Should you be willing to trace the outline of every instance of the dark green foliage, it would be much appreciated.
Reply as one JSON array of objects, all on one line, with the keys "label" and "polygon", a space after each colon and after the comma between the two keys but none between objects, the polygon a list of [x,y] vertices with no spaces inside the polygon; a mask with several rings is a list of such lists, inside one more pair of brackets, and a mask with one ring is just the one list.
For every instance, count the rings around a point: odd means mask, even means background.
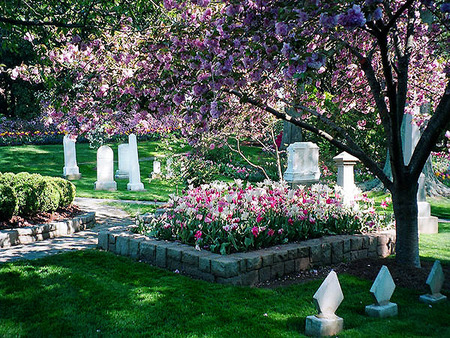
[{"label": "dark green foliage", "polygon": [[57,187],[60,193],[60,197],[59,206],[62,207],[66,207],[73,203],[76,193],[76,188],[74,184],[67,180],[62,178],[52,178],[52,180],[53,184]]},{"label": "dark green foliage", "polygon": [[17,198],[14,193],[14,192],[11,187],[3,184],[0,184],[0,219],[1,221],[8,220],[12,217],[17,207]]},{"label": "dark green foliage", "polygon": [[[39,212],[52,212],[58,209],[58,207],[65,207],[71,204],[75,197],[75,186],[70,182],[63,179],[39,175],[40,174],[31,174],[26,172],[22,172],[17,174],[8,173],[0,174],[0,185],[9,187],[15,199],[14,206],[14,213],[23,216],[33,215]],[[5,211],[5,218],[8,214]]]}]

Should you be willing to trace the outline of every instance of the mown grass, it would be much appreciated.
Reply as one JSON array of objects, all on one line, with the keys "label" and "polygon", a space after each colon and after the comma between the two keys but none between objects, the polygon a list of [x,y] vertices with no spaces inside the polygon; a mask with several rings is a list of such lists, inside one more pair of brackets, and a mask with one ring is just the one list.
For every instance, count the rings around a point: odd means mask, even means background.
[{"label": "mown grass", "polygon": [[[149,183],[148,175],[153,171],[153,162],[149,160],[140,161],[141,179],[146,191],[139,192],[127,191],[126,186],[129,180],[117,180],[118,190],[114,192],[102,191],[94,191],[94,184],[96,177],[96,149],[91,149],[87,143],[81,143],[76,145],[77,149],[77,162],[83,179],[71,181],[77,186],[77,196],[82,197],[103,198],[154,201],[152,200],[166,201],[169,195],[176,192],[177,188],[177,184],[173,182],[165,180],[153,180]],[[62,145],[32,145],[0,147],[0,172],[12,172],[16,173],[25,171],[27,172],[59,177],[63,174],[64,161],[63,146]],[[180,144],[175,144],[170,150],[159,141],[144,141],[138,143],[138,151],[141,159],[156,156],[164,156],[169,150],[172,152],[183,152],[187,149]],[[117,149],[118,143],[114,144],[108,144],[113,149],[115,158],[114,171],[118,169],[117,158]],[[185,186],[180,186],[181,190]]]},{"label": "mown grass", "polygon": [[[316,313],[311,297],[322,281],[317,281],[273,289],[262,289],[226,286],[194,280],[184,276],[156,268],[108,253],[96,251],[84,251],[57,255],[34,261],[25,261],[0,265],[0,336],[108,336],[221,337],[296,337],[303,334],[306,316]],[[368,318],[364,313],[364,306],[373,303],[369,290],[372,282],[344,274],[339,276],[345,298],[337,314],[345,319],[345,329],[339,337],[382,336],[402,337],[427,336],[449,336],[450,307],[448,302],[430,307],[417,301],[420,291],[398,288],[391,299],[399,305],[399,317],[387,319]]]},{"label": "mown grass", "polygon": [[[420,255],[422,259],[433,260],[438,259],[450,265],[450,223],[445,222],[439,223],[439,234],[421,234],[419,238]],[[448,275],[447,278],[450,278]]]}]

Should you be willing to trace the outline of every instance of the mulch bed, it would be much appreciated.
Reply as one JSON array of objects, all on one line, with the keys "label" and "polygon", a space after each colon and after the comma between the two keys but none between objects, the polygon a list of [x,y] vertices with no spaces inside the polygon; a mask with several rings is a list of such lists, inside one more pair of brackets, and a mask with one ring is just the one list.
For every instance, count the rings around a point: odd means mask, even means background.
[{"label": "mulch bed", "polygon": [[83,212],[77,205],[71,205],[65,208],[60,208],[52,213],[39,213],[35,215],[31,216],[25,218],[20,216],[14,216],[8,221],[4,221],[0,222],[0,230],[8,230],[36,225],[39,224],[44,224],[62,220],[70,219],[83,213]]},{"label": "mulch bed", "polygon": [[[347,263],[341,263],[330,267],[320,267],[316,269],[312,269],[289,275],[273,281],[258,284],[257,287],[271,288],[301,283],[308,281],[319,279],[323,280],[332,269],[338,273],[345,273],[356,276],[363,279],[374,281],[382,265],[387,266],[397,286],[426,292],[430,290],[425,283],[434,261],[421,261],[421,268],[406,267],[398,264],[394,259],[379,259],[365,259],[354,261]],[[444,282],[443,289],[450,290],[450,265],[444,263],[442,266],[444,273],[447,277]]]}]

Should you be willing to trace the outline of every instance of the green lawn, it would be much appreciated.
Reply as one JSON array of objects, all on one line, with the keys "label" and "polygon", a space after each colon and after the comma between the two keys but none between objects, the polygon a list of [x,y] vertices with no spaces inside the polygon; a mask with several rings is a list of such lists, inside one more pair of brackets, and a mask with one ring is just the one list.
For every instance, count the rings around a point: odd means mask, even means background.
[{"label": "green lawn", "polygon": [[[34,261],[25,261],[0,265],[0,336],[111,336],[222,337],[294,337],[304,333],[306,315],[316,314],[311,297],[322,281],[317,281],[275,289],[262,289],[226,286],[195,280],[108,253],[96,251],[85,251],[62,254]],[[407,337],[420,336],[449,336],[450,308],[449,302],[431,307],[418,302],[419,291],[397,288],[392,298],[399,306],[399,316],[391,319],[368,318],[364,313],[364,306],[373,303],[369,290],[372,282],[344,274],[339,276],[345,298],[337,312],[345,321],[345,329],[339,337],[382,336]]]},{"label": "green lawn", "polygon": [[[85,143],[81,143],[77,145],[77,160],[80,171],[82,175],[82,179],[73,181],[77,188],[77,196],[82,197],[104,198],[138,200],[159,200],[164,201],[168,199],[168,195],[175,192],[177,188],[175,183],[164,180],[153,180],[149,184],[148,175],[153,171],[153,162],[148,160],[140,161],[141,176],[141,180],[144,184],[146,191],[142,192],[137,192],[127,191],[126,186],[129,180],[117,180],[118,190],[114,192],[100,191],[96,191],[93,189],[96,178],[96,150],[91,148]],[[37,146],[33,145],[0,147],[0,172],[12,172],[16,173],[24,171],[32,173],[39,173],[43,175],[54,176],[61,176],[63,171],[64,162],[63,147],[62,145],[41,145]],[[143,142],[138,142],[138,151],[141,159],[153,156],[163,156],[167,151],[180,152],[186,151],[180,144],[173,145],[173,149],[169,149],[157,141],[145,141]],[[108,144],[113,148],[115,159],[115,171],[118,167],[117,160],[117,148],[118,144]]]}]

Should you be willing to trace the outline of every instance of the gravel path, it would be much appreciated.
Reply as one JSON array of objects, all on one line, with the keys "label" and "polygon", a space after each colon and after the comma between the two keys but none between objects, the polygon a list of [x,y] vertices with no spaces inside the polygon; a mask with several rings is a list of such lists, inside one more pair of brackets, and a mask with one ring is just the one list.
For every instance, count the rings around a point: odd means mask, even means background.
[{"label": "gravel path", "polygon": [[[67,251],[89,249],[96,248],[97,244],[97,236],[98,232],[105,229],[118,228],[125,228],[134,223],[133,219],[125,212],[112,206],[104,205],[105,202],[111,202],[114,200],[106,200],[86,198],[76,198],[74,204],[78,205],[83,211],[96,213],[96,218],[97,224],[92,228],[67,236],[55,238],[24,245],[15,246],[8,248],[0,249],[0,262],[7,262],[22,259],[35,259]],[[139,201],[126,201],[129,203],[139,203]],[[125,201],[116,201],[120,203]]]}]

